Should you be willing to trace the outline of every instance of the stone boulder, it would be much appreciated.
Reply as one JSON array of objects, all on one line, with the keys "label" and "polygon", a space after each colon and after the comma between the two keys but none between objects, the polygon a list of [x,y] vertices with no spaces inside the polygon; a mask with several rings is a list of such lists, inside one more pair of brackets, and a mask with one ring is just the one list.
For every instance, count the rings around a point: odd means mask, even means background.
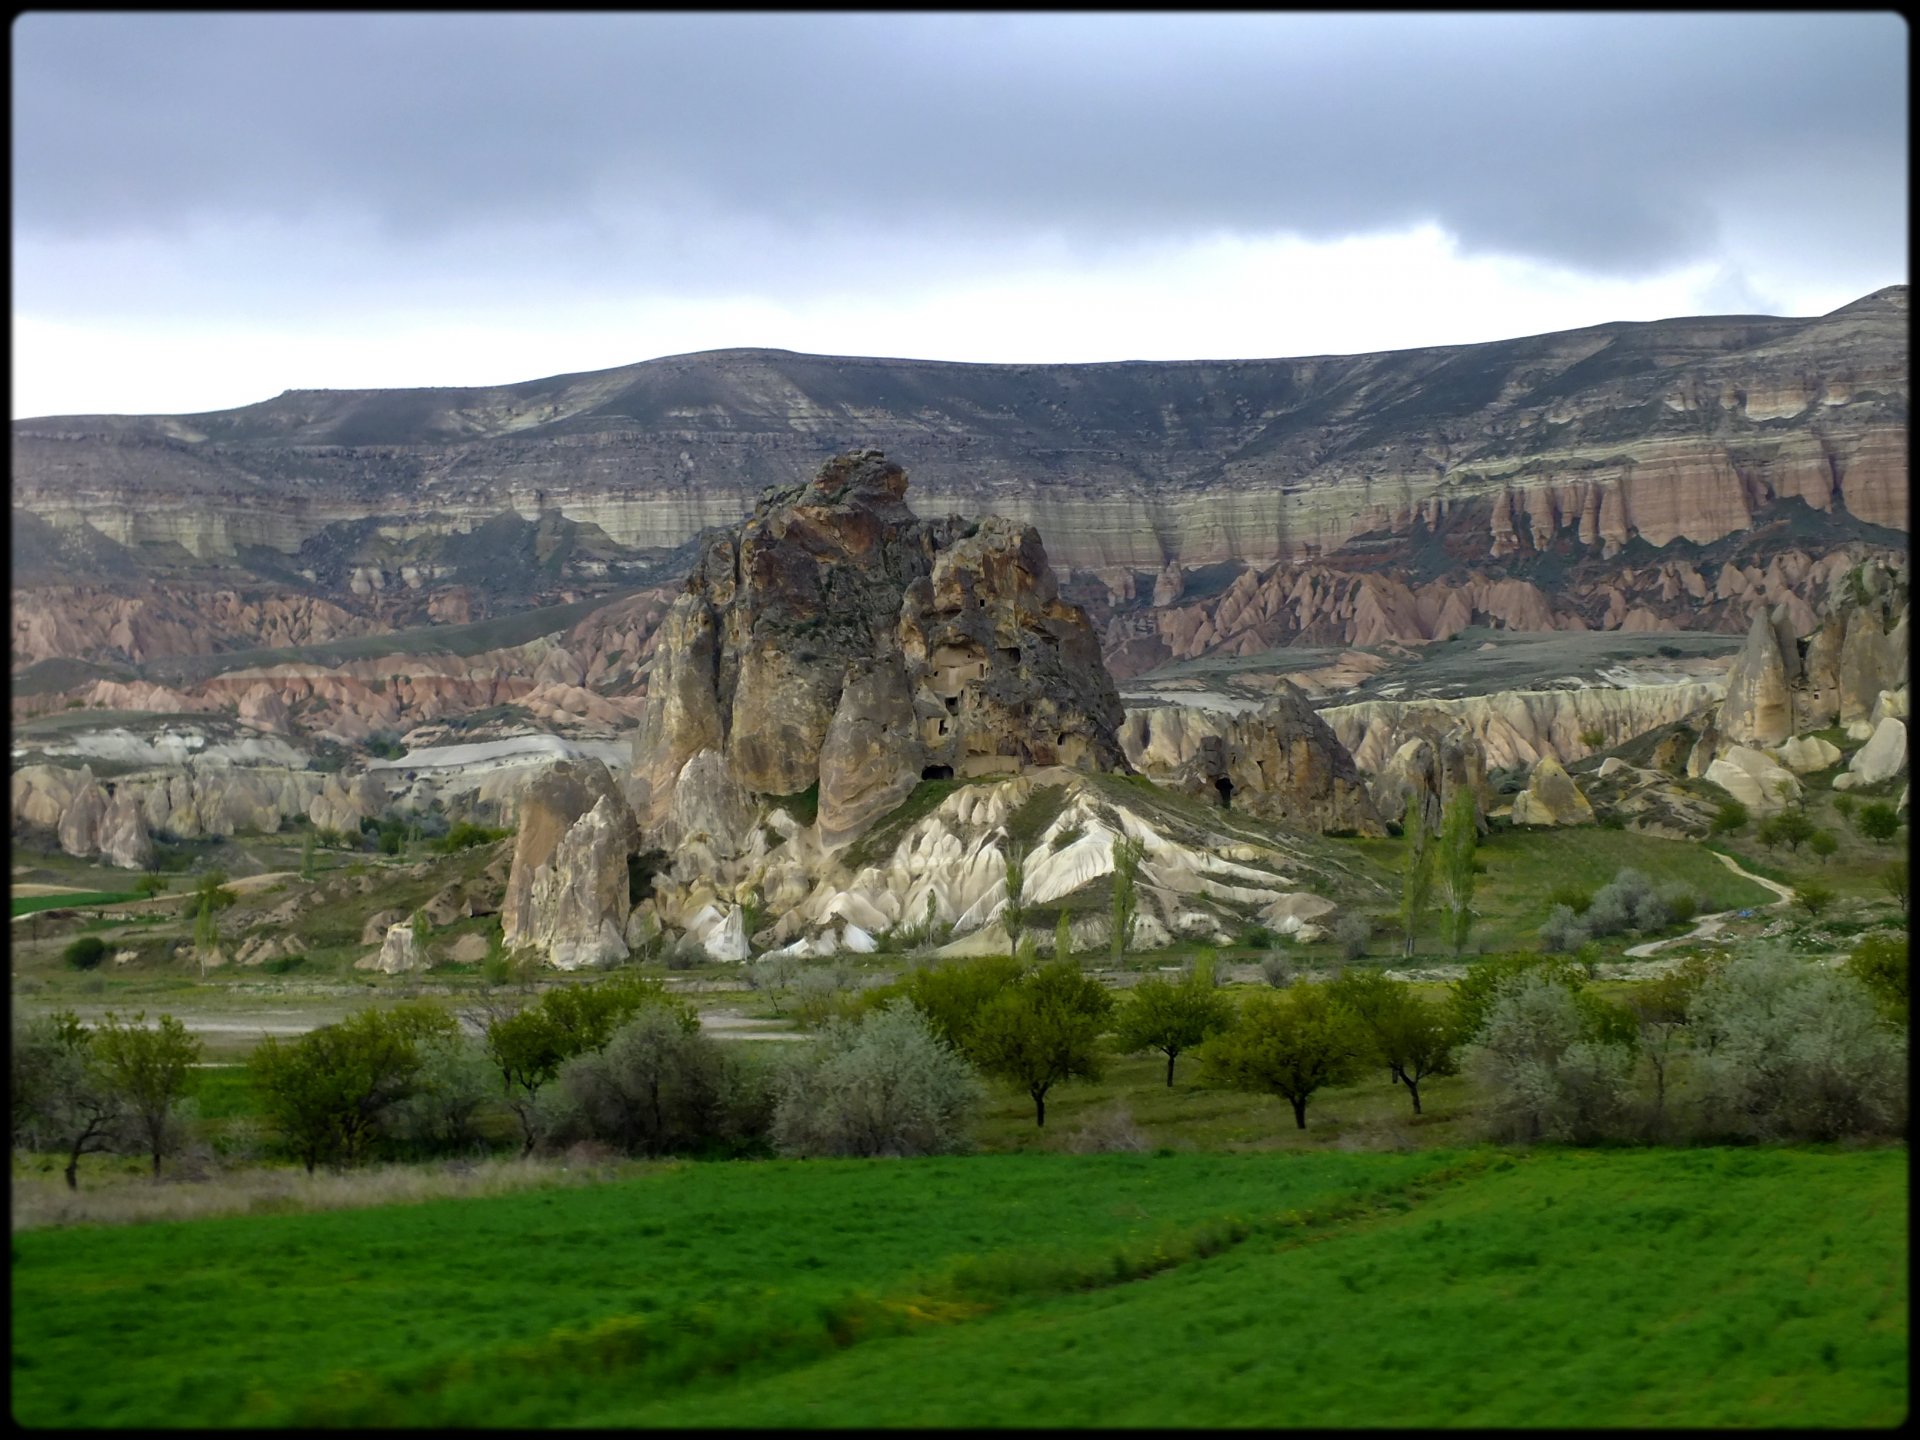
[{"label": "stone boulder", "polygon": [[1781,811],[1799,798],[1802,788],[1798,778],[1764,752],[1751,747],[1735,745],[1708,766],[1703,778],[1719,786],[1757,817]]},{"label": "stone boulder", "polygon": [[360,944],[367,945],[381,943],[389,930],[394,926],[410,919],[405,912],[396,908],[387,908],[375,912],[366,919],[360,937]]},{"label": "stone boulder", "polygon": [[461,885],[454,883],[444,887],[429,899],[423,909],[428,921],[437,928],[451,925],[476,913],[471,900]]},{"label": "stone boulder", "polygon": [[567,970],[616,962],[629,954],[623,933],[631,907],[628,861],[640,845],[636,821],[602,765],[561,762],[535,786],[523,808],[515,861],[502,910],[503,933],[510,948],[530,943],[543,951],[553,966]]},{"label": "stone boulder", "polygon": [[1797,774],[1806,774],[1820,771],[1837,764],[1842,757],[1840,749],[1826,740],[1812,736],[1795,736],[1771,752],[1780,763]]},{"label": "stone boulder", "polygon": [[1908,768],[1908,739],[1906,727],[1902,720],[1889,716],[1880,721],[1865,744],[1856,752],[1849,763],[1848,771],[1853,777],[1852,785],[1868,785],[1892,778]]},{"label": "stone boulder", "polygon": [[1549,755],[1541,759],[1530,775],[1527,788],[1515,797],[1510,813],[1514,825],[1540,826],[1567,826],[1593,823],[1595,818],[1592,806],[1559,762]]},{"label": "stone boulder", "polygon": [[404,973],[425,969],[428,963],[423,947],[419,944],[410,922],[393,924],[387,932],[381,949],[372,967],[388,974]]},{"label": "stone boulder", "polygon": [[447,958],[455,963],[476,964],[486,959],[490,949],[489,940],[485,935],[470,933],[458,937],[448,947]]}]

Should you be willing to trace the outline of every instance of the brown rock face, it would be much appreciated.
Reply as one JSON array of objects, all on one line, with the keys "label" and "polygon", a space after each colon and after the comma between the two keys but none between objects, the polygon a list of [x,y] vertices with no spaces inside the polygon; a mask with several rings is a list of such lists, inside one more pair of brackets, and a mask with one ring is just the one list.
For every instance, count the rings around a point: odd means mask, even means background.
[{"label": "brown rock face", "polygon": [[818,783],[823,836],[845,839],[926,776],[1014,772],[1032,764],[1106,768],[1124,764],[1114,734],[1121,708],[1082,610],[1061,600],[1036,531],[992,517],[970,526],[956,519],[922,521],[905,505],[906,473],[875,450],[837,456],[806,485],[768,492],[738,532],[711,537],[660,628],[646,717],[635,743],[635,766],[650,832],[663,828],[673,811],[673,793],[690,761],[703,750],[722,753],[733,782],[750,795],[794,795]]},{"label": "brown rock face", "polygon": [[1212,803],[1266,817],[1300,829],[1384,835],[1386,830],[1348,752],[1296,687],[1283,684],[1271,701],[1249,714],[1227,715],[1176,707],[1129,710],[1119,736],[1129,762],[1152,779]]},{"label": "brown rock face", "polygon": [[1405,823],[1409,799],[1413,801],[1423,825],[1431,834],[1441,833],[1446,810],[1456,793],[1464,791],[1473,795],[1476,825],[1484,832],[1489,794],[1484,753],[1480,743],[1465,727],[1453,727],[1436,734],[1418,734],[1404,741],[1385,762],[1372,784],[1372,797],[1379,813]]},{"label": "brown rock face", "polygon": [[541,947],[556,964],[572,965],[625,956],[623,941],[614,955],[604,940],[609,923],[616,942],[624,929],[629,911],[627,860],[638,849],[639,837],[632,814],[604,765],[591,761],[559,761],[529,787],[519,807],[519,825],[501,913],[505,943],[510,947],[529,944]]}]

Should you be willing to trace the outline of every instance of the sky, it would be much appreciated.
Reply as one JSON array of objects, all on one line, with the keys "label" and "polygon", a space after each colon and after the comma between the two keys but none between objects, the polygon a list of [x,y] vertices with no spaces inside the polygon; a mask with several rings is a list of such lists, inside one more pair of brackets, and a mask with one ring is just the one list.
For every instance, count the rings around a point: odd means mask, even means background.
[{"label": "sky", "polygon": [[24,14],[12,25],[12,415],[204,412],[265,400],[287,389],[494,385],[728,346],[984,362],[1225,359],[1349,353],[1492,340],[1614,321],[1709,313],[1821,314],[1908,276],[1908,30],[1897,14],[521,14]]}]

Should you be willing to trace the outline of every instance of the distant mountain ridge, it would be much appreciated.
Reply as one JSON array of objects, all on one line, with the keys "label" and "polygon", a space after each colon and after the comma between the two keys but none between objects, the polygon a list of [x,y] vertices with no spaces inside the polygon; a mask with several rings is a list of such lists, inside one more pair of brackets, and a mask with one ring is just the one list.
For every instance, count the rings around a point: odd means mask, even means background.
[{"label": "distant mountain ridge", "polygon": [[[674,553],[707,527],[739,521],[767,486],[797,484],[841,450],[876,447],[908,468],[919,513],[999,514],[1038,526],[1056,566],[1099,578],[1102,605],[1166,607],[1204,571],[1216,595],[1245,567],[1318,566],[1340,573],[1450,575],[1480,586],[1579,572],[1598,584],[1610,565],[1745,543],[1823,553],[1840,543],[1903,544],[1908,525],[1908,288],[1902,284],[1813,319],[1734,315],[1615,323],[1496,342],[1296,359],[1021,365],[820,356],[773,350],[717,350],[495,387],[289,392],[254,405],[195,415],[42,417],[13,422],[16,598],[73,608],[71,595],[212,584],[329,605],[330,634],[474,618],[669,580]],[[16,618],[15,666],[45,658],[88,630],[65,611],[28,645]],[[1619,603],[1596,591],[1578,604],[1583,624],[1624,624]],[[269,642],[235,632],[213,648]]]}]

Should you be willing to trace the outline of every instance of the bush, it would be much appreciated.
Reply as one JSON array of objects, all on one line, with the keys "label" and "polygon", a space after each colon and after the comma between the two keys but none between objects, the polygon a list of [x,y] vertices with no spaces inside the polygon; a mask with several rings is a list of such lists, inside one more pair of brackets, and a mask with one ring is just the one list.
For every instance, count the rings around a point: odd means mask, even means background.
[{"label": "bush", "polygon": [[1547,900],[1551,906],[1565,906],[1576,916],[1584,915],[1592,904],[1594,896],[1591,890],[1573,883],[1563,882],[1555,885],[1548,893]]},{"label": "bush", "polygon": [[1630,868],[1623,868],[1616,875],[1615,879],[1595,894],[1593,902],[1583,918],[1583,923],[1590,936],[1605,936],[1629,931],[1640,932],[1662,930],[1673,920],[1670,909],[1645,874]]},{"label": "bush", "polygon": [[1807,843],[1809,850],[1824,862],[1838,851],[1838,839],[1830,832],[1823,829],[1816,829],[1808,838]]},{"label": "bush", "polygon": [[1577,950],[1589,940],[1590,932],[1567,904],[1555,904],[1538,931],[1542,949],[1550,952],[1567,953]]},{"label": "bush", "polygon": [[106,942],[96,935],[82,935],[71,942],[62,950],[62,959],[69,968],[80,970],[90,970],[98,966],[105,957],[107,950]]},{"label": "bush", "polygon": [[1072,1154],[1146,1153],[1151,1147],[1150,1138],[1135,1122],[1129,1109],[1122,1100],[1094,1113],[1069,1137],[1066,1148]]},{"label": "bush", "polygon": [[426,1047],[414,1092],[394,1104],[382,1119],[383,1132],[404,1151],[416,1155],[469,1153],[485,1144],[485,1134],[478,1122],[483,1109],[495,1100],[500,1090],[498,1073],[481,1047],[456,1038]]},{"label": "bush", "polygon": [[740,1149],[765,1136],[767,1103],[758,1078],[700,1028],[697,1016],[682,1007],[660,1004],[642,1009],[609,1037],[603,1050],[578,1055],[560,1067],[550,1121],[550,1139],[556,1146],[595,1139],[631,1155]]},{"label": "bush", "polygon": [[1898,1135],[1906,1118],[1906,1037],[1879,1018],[1868,990],[1847,974],[1772,951],[1739,955],[1701,986],[1690,1013],[1699,1039],[1695,1071],[1711,1123],[1718,1129],[1758,1139],[1833,1140],[1852,1135]]},{"label": "bush", "polygon": [[1334,927],[1333,936],[1342,958],[1349,961],[1358,959],[1365,954],[1372,935],[1372,924],[1366,916],[1350,912],[1340,918]]},{"label": "bush", "polygon": [[1297,971],[1295,963],[1281,951],[1273,950],[1267,952],[1259,962],[1260,973],[1267,984],[1276,989],[1283,989],[1292,983]]},{"label": "bush", "polygon": [[507,837],[511,832],[504,829],[495,829],[462,821],[451,826],[445,835],[439,839],[436,846],[442,853],[451,854],[476,846],[494,842]]},{"label": "bush", "polygon": [[831,1019],[819,1039],[784,1072],[772,1118],[772,1141],[781,1154],[793,1156],[911,1156],[953,1153],[966,1147],[966,1128],[984,1093],[970,1065],[937,1036],[923,1014],[902,997],[856,1021]]},{"label": "bush", "polygon": [[1674,886],[1661,890],[1659,898],[1666,907],[1673,923],[1684,925],[1690,923],[1699,912],[1700,898],[1697,892],[1686,886]]},{"label": "bush", "polygon": [[1607,1036],[1573,990],[1546,974],[1526,973],[1498,990],[1474,1039],[1462,1056],[1462,1069],[1489,1098],[1484,1120],[1492,1139],[1590,1143],[1609,1136],[1624,1118],[1627,1088],[1634,1064],[1632,1047]]}]

